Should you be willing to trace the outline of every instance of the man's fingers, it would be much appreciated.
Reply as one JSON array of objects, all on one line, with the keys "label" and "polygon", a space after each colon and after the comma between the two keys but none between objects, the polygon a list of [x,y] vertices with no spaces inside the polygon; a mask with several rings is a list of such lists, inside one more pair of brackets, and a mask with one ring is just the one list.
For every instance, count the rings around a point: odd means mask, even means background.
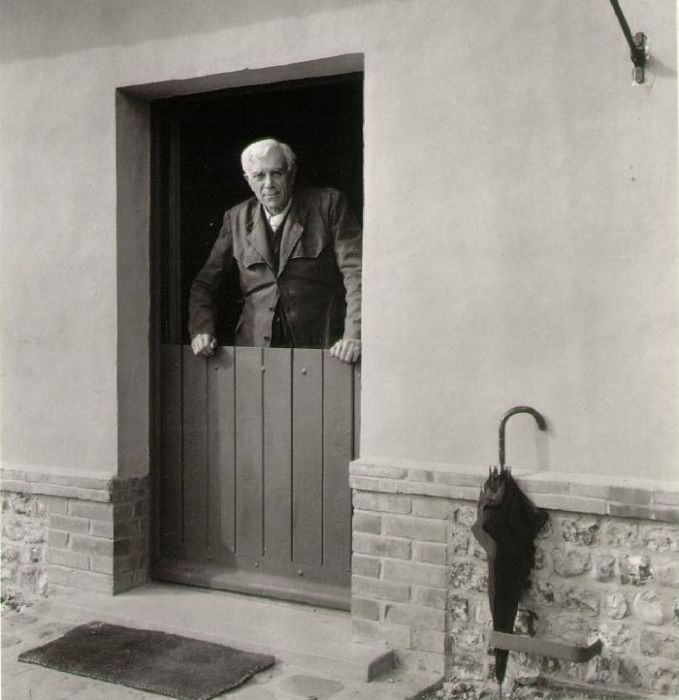
[{"label": "man's fingers", "polygon": [[343,339],[336,342],[330,349],[330,354],[343,362],[351,363],[357,361],[360,356],[360,341],[348,339]]},{"label": "man's fingers", "polygon": [[199,334],[192,339],[191,346],[195,355],[202,355],[207,356],[212,355],[217,344],[216,340],[210,334]]}]

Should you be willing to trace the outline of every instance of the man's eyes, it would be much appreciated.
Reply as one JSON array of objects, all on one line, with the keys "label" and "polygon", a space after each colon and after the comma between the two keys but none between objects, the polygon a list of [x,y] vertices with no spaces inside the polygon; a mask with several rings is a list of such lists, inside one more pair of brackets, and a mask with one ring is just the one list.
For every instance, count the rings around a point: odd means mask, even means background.
[{"label": "man's eyes", "polygon": [[[271,176],[277,179],[282,178],[285,174],[285,170],[272,170],[270,172]],[[267,174],[260,172],[256,172],[251,175],[257,181],[263,181]]]}]

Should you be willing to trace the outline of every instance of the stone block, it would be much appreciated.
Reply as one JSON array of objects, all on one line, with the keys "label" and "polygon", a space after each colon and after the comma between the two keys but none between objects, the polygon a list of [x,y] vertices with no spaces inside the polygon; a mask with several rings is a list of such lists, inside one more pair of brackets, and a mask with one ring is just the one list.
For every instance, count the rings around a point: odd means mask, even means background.
[{"label": "stone block", "polygon": [[535,579],[531,581],[530,586],[525,597],[529,600],[535,601],[537,603],[550,606],[556,602],[556,594],[554,586],[552,582],[541,579]]},{"label": "stone block", "polygon": [[397,649],[396,656],[398,665],[409,671],[417,673],[435,674],[441,676],[445,670],[445,654],[438,654],[426,652],[402,649]]},{"label": "stone block", "polygon": [[673,490],[657,490],[653,492],[652,502],[655,504],[679,506],[679,491]]},{"label": "stone block", "polygon": [[90,570],[90,557],[86,554],[80,553],[65,549],[59,549],[53,547],[49,549],[48,557],[49,563],[67,567],[84,570]]},{"label": "stone block", "polygon": [[651,503],[651,491],[647,489],[633,488],[622,486],[611,485],[609,495],[609,500],[616,501],[626,504],[646,505]]},{"label": "stone block", "polygon": [[443,521],[407,516],[393,516],[384,516],[383,521],[383,533],[388,536],[399,537],[422,541],[447,542],[447,523]]},{"label": "stone block", "polygon": [[351,600],[351,613],[355,616],[371,620],[379,620],[380,616],[380,605],[377,601],[364,598],[354,597]]},{"label": "stone block", "polygon": [[449,658],[449,663],[450,673],[454,675],[456,679],[467,680],[475,680],[480,681],[485,680],[486,675],[482,658],[478,653],[472,654],[459,650],[456,646],[455,638],[453,636],[452,641],[452,652]]},{"label": "stone block", "polygon": [[412,605],[408,605],[392,603],[387,603],[384,608],[384,617],[387,622],[394,624],[408,625],[415,627],[443,632],[445,629],[446,615],[444,610],[438,610]]},{"label": "stone block", "polygon": [[434,475],[432,471],[428,470],[414,469],[409,469],[407,477],[409,481],[421,482],[430,483],[434,481]]},{"label": "stone block", "polygon": [[599,612],[599,594],[593,590],[585,588],[569,588],[564,591],[562,603],[563,607],[570,612],[577,613],[591,617],[597,616]]},{"label": "stone block", "polygon": [[411,602],[417,605],[435,609],[445,610],[447,598],[447,590],[444,588],[435,588],[424,586],[415,586],[411,588]]},{"label": "stone block", "polygon": [[643,526],[641,529],[641,540],[644,546],[654,552],[679,552],[679,528],[668,526]]},{"label": "stone block", "polygon": [[82,535],[73,534],[71,537],[71,547],[73,551],[80,552],[96,556],[113,556],[114,544],[112,540]]},{"label": "stone block", "polygon": [[552,638],[572,643],[585,644],[594,630],[595,621],[578,615],[574,615],[567,613],[561,613],[546,618],[546,625],[547,635]]},{"label": "stone block", "polygon": [[55,547],[64,549],[68,547],[69,541],[69,533],[55,530],[50,530],[48,536],[48,543],[50,547]]},{"label": "stone block", "polygon": [[350,474],[360,476],[364,476],[381,478],[400,479],[407,478],[408,472],[407,468],[368,464],[361,464],[353,462],[350,466]]},{"label": "stone block", "polygon": [[652,519],[654,511],[653,507],[648,505],[641,505],[622,503],[613,503],[609,502],[606,509],[608,514],[615,517],[625,518],[648,519]]},{"label": "stone block", "polygon": [[440,543],[433,543],[415,542],[413,545],[413,560],[424,562],[445,565],[447,562],[447,553],[448,545]]},{"label": "stone block", "polygon": [[629,614],[629,604],[623,592],[619,591],[614,591],[607,594],[604,599],[603,610],[604,614],[613,619],[622,619]]},{"label": "stone block", "polygon": [[352,526],[354,532],[358,532],[370,534],[380,534],[382,523],[381,515],[375,513],[355,510],[353,515]]},{"label": "stone block", "polygon": [[616,653],[626,653],[630,650],[633,639],[633,633],[632,628],[626,625],[614,623],[602,623],[599,628],[599,634],[605,648]]},{"label": "stone block", "polygon": [[449,543],[450,555],[463,554],[467,554],[472,540],[468,530],[464,530],[457,528],[452,530]]},{"label": "stone block", "polygon": [[59,514],[63,515],[67,514],[68,510],[68,500],[64,498],[54,497],[49,497],[48,502],[48,510],[49,514]]},{"label": "stone block", "polygon": [[625,584],[631,584],[635,586],[642,586],[647,584],[653,577],[653,572],[650,559],[642,555],[624,555],[619,559],[620,583]]},{"label": "stone block", "polygon": [[555,572],[561,576],[566,577],[570,577],[579,576],[589,569],[590,563],[590,555],[588,551],[574,548],[566,549],[554,548],[551,552],[551,556]]},{"label": "stone block", "polygon": [[48,569],[49,582],[62,586],[84,590],[90,590],[96,592],[112,593],[113,589],[113,582],[111,577],[93,572],[88,572],[66,568],[54,565],[50,565]]},{"label": "stone block", "polygon": [[470,626],[455,622],[450,625],[449,635],[453,647],[463,652],[481,654],[488,649],[487,639],[484,636],[484,631],[481,627]]},{"label": "stone block", "polygon": [[374,578],[379,578],[381,570],[381,561],[376,558],[353,553],[352,558],[352,572],[357,575],[366,576]]},{"label": "stone block", "polygon": [[448,599],[448,611],[451,622],[469,622],[469,602],[466,597],[459,595],[451,595]]},{"label": "stone block", "polygon": [[618,547],[623,546],[633,548],[637,545],[639,534],[639,525],[635,523],[631,523],[617,520],[609,520],[604,522],[602,529],[602,543]]},{"label": "stone block", "polygon": [[668,607],[663,599],[653,590],[648,590],[636,594],[632,603],[632,609],[634,616],[646,624],[657,625],[661,625],[669,621],[670,617]]},{"label": "stone block", "polygon": [[606,513],[606,501],[600,499],[575,496],[571,495],[545,494],[535,494],[532,498],[534,504],[540,508],[580,513],[587,513],[603,515]]},{"label": "stone block", "polygon": [[49,519],[49,527],[54,529],[61,530],[73,533],[88,534],[89,532],[89,520],[82,518],[65,515],[55,514],[50,514]]},{"label": "stone block", "polygon": [[599,540],[600,520],[597,518],[586,517],[564,517],[560,518],[560,526],[563,540],[567,542],[579,545],[590,546],[597,544]]},{"label": "stone block", "polygon": [[405,495],[363,492],[360,491],[353,494],[353,505],[356,509],[381,512],[407,514],[411,512],[412,505],[410,496]]},{"label": "stone block", "polygon": [[464,505],[459,505],[454,510],[454,521],[467,530],[469,530],[477,518],[477,510],[476,506]]},{"label": "stone block", "polygon": [[69,502],[69,514],[73,516],[95,520],[111,520],[113,517],[113,507],[107,503],[96,503],[85,501],[73,500]]},{"label": "stone block", "polygon": [[108,521],[94,520],[89,522],[89,534],[96,537],[113,538],[114,532],[114,525],[113,521]]},{"label": "stone block", "polygon": [[418,516],[437,519],[446,519],[452,515],[453,507],[449,500],[434,497],[414,496],[412,504],[412,513]]},{"label": "stone block", "polygon": [[624,685],[635,689],[639,689],[644,685],[644,681],[642,673],[638,665],[634,660],[627,657],[622,657],[619,659],[618,674],[619,681]]},{"label": "stone block", "polygon": [[657,565],[654,570],[655,579],[659,585],[675,589],[679,589],[679,562],[673,561]]},{"label": "stone block", "polygon": [[492,624],[492,617],[488,600],[485,598],[475,600],[473,604],[473,619],[476,624],[485,628],[489,628]]},{"label": "stone block", "polygon": [[443,631],[440,632],[428,629],[420,629],[414,628],[411,633],[411,645],[413,650],[438,653],[443,655],[445,653],[446,635]]},{"label": "stone block", "polygon": [[663,665],[655,668],[652,674],[651,681],[651,687],[654,692],[665,695],[677,694],[679,691],[679,670],[674,663],[670,665]]},{"label": "stone block", "polygon": [[487,591],[488,582],[487,577],[487,567],[480,562],[466,561],[453,563],[449,570],[450,584],[451,588],[464,590]]},{"label": "stone block", "polygon": [[679,635],[673,632],[664,630],[660,631],[648,629],[641,629],[640,640],[640,650],[645,656],[662,657],[670,659],[679,659]]},{"label": "stone block", "polygon": [[670,523],[679,523],[679,508],[675,508],[658,506],[653,506],[652,510],[651,519],[659,521],[664,521]]},{"label": "stone block", "polygon": [[376,536],[358,533],[354,533],[353,540],[353,550],[358,553],[381,557],[404,559],[410,559],[411,553],[411,541],[403,539],[380,536]]},{"label": "stone block", "polygon": [[403,625],[396,625],[355,617],[352,620],[352,634],[354,641],[362,642],[381,642],[391,647],[409,649],[411,645],[411,632],[410,627]]},{"label": "stone block", "polygon": [[612,580],[615,575],[615,570],[616,560],[612,555],[606,554],[602,554],[593,556],[591,573],[593,578],[598,581],[603,582]]},{"label": "stone block", "polygon": [[372,578],[353,575],[352,580],[352,595],[387,601],[408,602],[410,598],[410,587],[408,584],[382,580],[377,580]]},{"label": "stone block", "polygon": [[536,613],[532,610],[524,608],[520,608],[517,612],[514,628],[515,633],[530,636],[535,636],[538,617]]},{"label": "stone block", "polygon": [[432,587],[445,587],[447,580],[447,567],[438,565],[409,562],[394,560],[385,560],[383,564],[383,577],[387,580],[407,583],[412,584],[419,584]]}]

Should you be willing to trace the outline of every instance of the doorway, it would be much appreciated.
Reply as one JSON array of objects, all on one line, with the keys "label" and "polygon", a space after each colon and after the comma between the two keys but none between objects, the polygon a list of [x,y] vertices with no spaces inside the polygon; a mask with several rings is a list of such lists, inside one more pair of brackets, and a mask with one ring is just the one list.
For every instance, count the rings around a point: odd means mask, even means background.
[{"label": "doorway", "polygon": [[269,136],[289,143],[298,156],[298,183],[342,189],[359,220],[363,209],[362,163],[363,73],[348,74],[233,89],[151,102],[155,317],[153,406],[155,415],[156,539],[153,575],[160,579],[259,594],[348,609],[351,559],[351,501],[347,467],[358,451],[360,367],[342,364],[323,350],[232,347],[240,306],[237,279],[225,285],[216,301],[221,313],[217,334],[220,347],[213,358],[194,358],[188,344],[187,303],[190,284],[210,252],[225,210],[251,196],[240,167],[240,152],[250,141]]}]

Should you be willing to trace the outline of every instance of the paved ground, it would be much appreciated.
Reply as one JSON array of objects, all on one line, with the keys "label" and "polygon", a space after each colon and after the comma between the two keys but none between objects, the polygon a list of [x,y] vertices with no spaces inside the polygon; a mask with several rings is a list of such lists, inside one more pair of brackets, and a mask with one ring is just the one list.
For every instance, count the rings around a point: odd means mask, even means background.
[{"label": "paved ground", "polygon": [[[17,657],[23,651],[46,643],[60,636],[74,625],[73,621],[66,622],[52,617],[50,603],[45,601],[20,609],[2,608],[2,700],[157,700],[162,696],[47,669],[35,665],[18,662]],[[239,688],[219,696],[221,700],[350,700],[406,700],[416,694],[412,689],[412,678],[394,671],[368,684],[334,678],[307,668],[302,668],[278,662],[274,667],[257,675],[250,681]]]}]

